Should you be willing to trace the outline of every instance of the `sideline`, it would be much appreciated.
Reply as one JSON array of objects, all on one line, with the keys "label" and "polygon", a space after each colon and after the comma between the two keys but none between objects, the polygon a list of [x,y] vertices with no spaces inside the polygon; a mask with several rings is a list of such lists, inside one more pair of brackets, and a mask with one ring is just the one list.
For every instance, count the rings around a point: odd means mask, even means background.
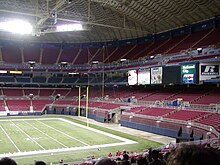
[{"label": "sideline", "polygon": [[[121,132],[135,136],[149,140],[161,143],[165,145],[171,143],[176,143],[176,139],[175,138],[167,137],[169,136],[164,136],[152,133],[139,130],[134,129],[127,127],[121,126],[120,124],[110,123],[101,123],[96,121],[92,119],[88,119],[89,121],[89,123],[102,127],[110,129],[116,131]],[[71,116],[70,118],[81,121],[86,122],[86,118],[85,117]]]}]

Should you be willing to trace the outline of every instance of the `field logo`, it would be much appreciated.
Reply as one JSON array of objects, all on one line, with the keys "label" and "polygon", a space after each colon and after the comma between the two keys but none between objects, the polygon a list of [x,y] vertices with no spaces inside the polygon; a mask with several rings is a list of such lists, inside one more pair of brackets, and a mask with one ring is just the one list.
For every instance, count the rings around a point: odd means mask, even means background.
[{"label": "field logo", "polygon": [[201,75],[219,75],[219,65],[201,65]]}]

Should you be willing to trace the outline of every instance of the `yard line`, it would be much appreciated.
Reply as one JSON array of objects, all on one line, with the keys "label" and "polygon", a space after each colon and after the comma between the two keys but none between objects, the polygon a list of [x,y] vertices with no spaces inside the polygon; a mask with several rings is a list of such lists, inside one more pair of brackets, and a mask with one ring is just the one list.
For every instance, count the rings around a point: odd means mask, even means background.
[{"label": "yard line", "polygon": [[5,134],[8,138],[10,141],[14,146],[17,150],[18,152],[22,152],[20,150],[10,137],[1,125],[0,127]]},{"label": "yard line", "polygon": [[66,136],[79,142],[87,146],[88,146],[90,145],[77,139],[61,131],[57,130],[57,129],[46,124],[38,120],[35,120],[38,122],[56,131]]},{"label": "yard line", "polygon": [[50,136],[36,127],[27,122],[23,120],[23,121],[29,125],[33,128],[40,132],[49,138],[53,140],[61,145],[66,148],[69,148],[67,146],[60,142],[56,139]]},{"label": "yard line", "polygon": [[9,121],[13,124],[14,124],[15,127],[17,128],[28,137],[34,142],[42,149],[45,150],[45,148],[41,145],[34,139],[24,131],[19,127],[15,124],[13,123],[15,122],[11,121]]}]

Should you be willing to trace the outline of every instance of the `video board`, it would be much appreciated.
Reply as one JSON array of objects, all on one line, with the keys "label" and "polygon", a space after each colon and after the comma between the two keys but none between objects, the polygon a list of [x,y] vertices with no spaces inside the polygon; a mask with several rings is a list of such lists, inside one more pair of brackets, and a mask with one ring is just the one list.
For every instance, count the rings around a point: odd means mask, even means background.
[{"label": "video board", "polygon": [[135,70],[129,70],[128,73],[128,84],[131,85],[137,85],[138,81],[137,83],[138,79],[138,73],[137,72],[139,71]]},{"label": "video board", "polygon": [[197,83],[197,64],[184,64],[186,65],[181,65],[181,73],[182,83],[185,84],[193,84]]},{"label": "video board", "polygon": [[151,69],[151,84],[162,84],[162,67],[154,67],[152,68]]},{"label": "video board", "polygon": [[138,85],[145,85],[150,84],[150,69],[149,68],[147,69],[139,69],[138,72]]},{"label": "video board", "polygon": [[176,84],[180,84],[181,82],[181,73],[180,66],[167,66],[163,67],[163,84],[167,84],[169,85],[174,84],[172,85]]}]

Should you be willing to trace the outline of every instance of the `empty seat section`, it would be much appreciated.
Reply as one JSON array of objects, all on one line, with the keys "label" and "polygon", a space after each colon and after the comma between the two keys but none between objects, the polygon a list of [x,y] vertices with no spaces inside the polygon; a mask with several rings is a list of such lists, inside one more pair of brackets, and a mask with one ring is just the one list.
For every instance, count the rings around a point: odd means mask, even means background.
[{"label": "empty seat section", "polygon": [[89,107],[95,108],[99,108],[109,103],[101,102],[89,102]]},{"label": "empty seat section", "polygon": [[193,120],[206,115],[210,113],[206,112],[194,111],[185,110],[181,110],[173,114],[167,116],[166,118],[176,119],[178,120],[182,120],[186,121]]},{"label": "empty seat section", "polygon": [[177,100],[175,99],[181,98],[182,100],[183,101],[190,102],[202,96],[203,95],[205,95],[203,94],[209,91],[206,89],[202,89],[198,90],[194,89],[187,89],[185,90],[184,90],[181,92],[177,94],[172,97],[169,98],[169,100]]},{"label": "empty seat section", "polygon": [[79,79],[75,77],[67,77],[63,78],[63,79],[62,83],[65,84],[73,84],[74,83]]},{"label": "empty seat section", "polygon": [[116,47],[118,48],[114,50],[116,51],[114,51],[110,54],[109,55],[108,62],[111,62],[121,60],[119,59],[123,58],[124,55],[132,49],[132,46],[128,45],[130,46],[126,46]]},{"label": "empty seat section", "polygon": [[0,82],[8,82],[12,83],[16,81],[15,80],[13,76],[0,76]]},{"label": "empty seat section", "polygon": [[40,91],[39,95],[42,96],[52,96],[52,95],[54,91],[54,89],[40,89]]},{"label": "empty seat section", "polygon": [[24,93],[26,96],[30,96],[28,95],[33,94],[35,96],[39,95],[39,90],[37,89],[24,89]]},{"label": "empty seat section", "polygon": [[106,63],[110,63],[110,60],[109,59],[112,54],[119,48],[117,47],[108,47],[106,50],[104,61]]},{"label": "empty seat section", "polygon": [[185,36],[181,36],[175,37],[171,39],[164,44],[158,49],[153,52],[153,54],[164,54],[169,50],[173,48],[171,47],[173,47],[185,38],[187,36],[183,35]]},{"label": "empty seat section", "polygon": [[50,104],[54,101],[50,100],[34,100],[32,101],[33,109],[34,111],[38,111],[41,112],[45,106]]},{"label": "empty seat section", "polygon": [[[78,90],[79,92],[78,88],[75,88],[71,89],[71,90],[66,96],[66,98],[71,98],[79,95]],[[82,91],[81,94],[83,93]]]},{"label": "empty seat section", "polygon": [[109,98],[114,98],[112,99],[119,98],[127,98],[131,96],[132,95],[131,91],[124,89],[126,90],[122,89],[112,88],[114,89],[106,89],[105,92],[105,97],[107,94]]},{"label": "empty seat section", "polygon": [[9,109],[9,111],[26,111],[26,112],[30,111],[30,100],[7,100],[6,102]]},{"label": "empty seat section", "polygon": [[89,98],[102,97],[102,89],[101,86],[98,90],[98,88],[89,88]]},{"label": "empty seat section", "polygon": [[147,46],[149,46],[149,43],[145,44],[139,44],[135,45],[135,47],[130,51],[125,55],[127,56],[124,56],[125,59],[134,60],[139,58],[140,57],[146,56],[147,54],[145,50],[147,49]]},{"label": "empty seat section", "polygon": [[220,27],[213,29],[211,33],[204,38],[198,43],[195,45],[194,44],[194,48],[197,48],[211,45],[215,45],[219,43],[220,43],[220,41],[219,37],[215,37],[218,36],[220,36]]},{"label": "empty seat section", "polygon": [[89,59],[88,54],[88,49],[86,48],[81,49],[76,55],[76,58],[75,58],[73,63],[76,64],[87,64]]},{"label": "empty seat section", "polygon": [[4,101],[2,100],[0,100],[0,112],[3,112],[1,111],[5,112],[5,110]]},{"label": "empty seat section", "polygon": [[92,61],[96,61],[103,62],[106,57],[106,49],[105,48],[93,49],[90,48],[89,50],[90,58],[89,60],[91,64]]},{"label": "empty seat section", "polygon": [[60,48],[45,48],[47,47],[43,48],[42,60],[42,64],[55,64],[57,60],[58,56],[60,52]]},{"label": "empty seat section", "polygon": [[88,62],[91,63],[93,61],[97,61],[102,62],[103,60],[102,56],[99,56],[99,58],[97,58],[98,56],[96,55],[102,55],[99,53],[103,51],[100,51],[103,49],[100,48],[88,48]]},{"label": "empty seat section", "polygon": [[182,51],[180,50],[185,50],[190,48],[206,35],[210,30],[204,30],[202,31],[196,32],[192,34],[188,37],[186,39],[182,40],[183,41],[179,44],[170,52],[168,53],[174,53]]},{"label": "empty seat section", "polygon": [[53,93],[54,97],[55,96],[59,94],[64,97],[67,95],[70,90],[71,89],[55,89],[55,91]]},{"label": "empty seat section", "polygon": [[4,95],[8,97],[11,96],[15,96],[19,97],[23,96],[23,94],[22,89],[3,89],[3,91]]},{"label": "empty seat section", "polygon": [[5,63],[22,63],[21,52],[19,47],[11,45],[7,45],[9,46],[5,46],[1,48],[2,54],[2,58]]},{"label": "empty seat section", "polygon": [[29,77],[16,77],[16,81],[18,82],[25,83],[30,83],[31,82],[31,78]]},{"label": "empty seat section", "polygon": [[136,113],[137,113],[141,111],[142,110],[146,109],[146,107],[145,106],[142,106],[138,107],[133,107],[129,110],[127,112],[133,113],[131,112]]},{"label": "empty seat section", "polygon": [[162,115],[168,114],[173,111],[175,111],[173,109],[159,108],[153,107],[149,107],[145,109],[141,109],[143,110],[137,112],[137,114],[139,114],[151,116],[159,116],[157,117],[162,116],[164,116]]},{"label": "empty seat section", "polygon": [[144,101],[154,101],[161,100],[165,100],[170,97],[176,93],[180,92],[177,90],[169,90],[169,89],[167,90],[163,89],[165,90],[161,90],[151,94],[142,99]]},{"label": "empty seat section", "polygon": [[203,120],[198,121],[198,123],[206,125],[211,126],[217,129],[217,131],[219,131],[220,133],[220,114],[213,114],[209,115],[209,116],[202,119]]},{"label": "empty seat section", "polygon": [[193,102],[193,104],[215,104],[220,103],[220,90],[216,89],[212,91],[203,97]]},{"label": "empty seat section", "polygon": [[167,40],[159,40],[161,41],[156,41],[151,44],[146,50],[147,57],[148,56],[153,55],[153,52],[160,48],[161,46],[167,42]]},{"label": "empty seat section", "polygon": [[53,84],[60,83],[62,81],[62,77],[49,77],[48,79],[48,83],[55,83]]},{"label": "empty seat section", "polygon": [[65,62],[72,63],[74,60],[80,49],[78,48],[63,48],[62,52],[59,59],[59,64],[61,62]]},{"label": "empty seat section", "polygon": [[133,98],[134,97],[136,99],[141,100],[155,93],[157,90],[153,89],[140,89],[138,90],[134,90],[132,93],[131,97]]},{"label": "empty seat section", "polygon": [[96,83],[101,84],[102,82],[102,78],[100,77],[91,77],[90,79],[90,83],[95,83],[98,84]]},{"label": "empty seat section", "polygon": [[34,62],[38,63],[40,62],[40,56],[41,48],[36,46],[31,47],[31,46],[29,47],[24,47],[23,52],[24,58],[24,62],[32,61],[36,61]]},{"label": "empty seat section", "polygon": [[148,55],[155,55],[161,53],[165,53],[165,49],[166,51],[169,46],[169,41],[172,39],[165,39],[167,40],[156,41],[158,44],[158,46],[152,49],[153,50],[149,52]]},{"label": "empty seat section", "polygon": [[46,77],[40,76],[36,76],[32,78],[32,82],[35,83],[46,83]]}]

